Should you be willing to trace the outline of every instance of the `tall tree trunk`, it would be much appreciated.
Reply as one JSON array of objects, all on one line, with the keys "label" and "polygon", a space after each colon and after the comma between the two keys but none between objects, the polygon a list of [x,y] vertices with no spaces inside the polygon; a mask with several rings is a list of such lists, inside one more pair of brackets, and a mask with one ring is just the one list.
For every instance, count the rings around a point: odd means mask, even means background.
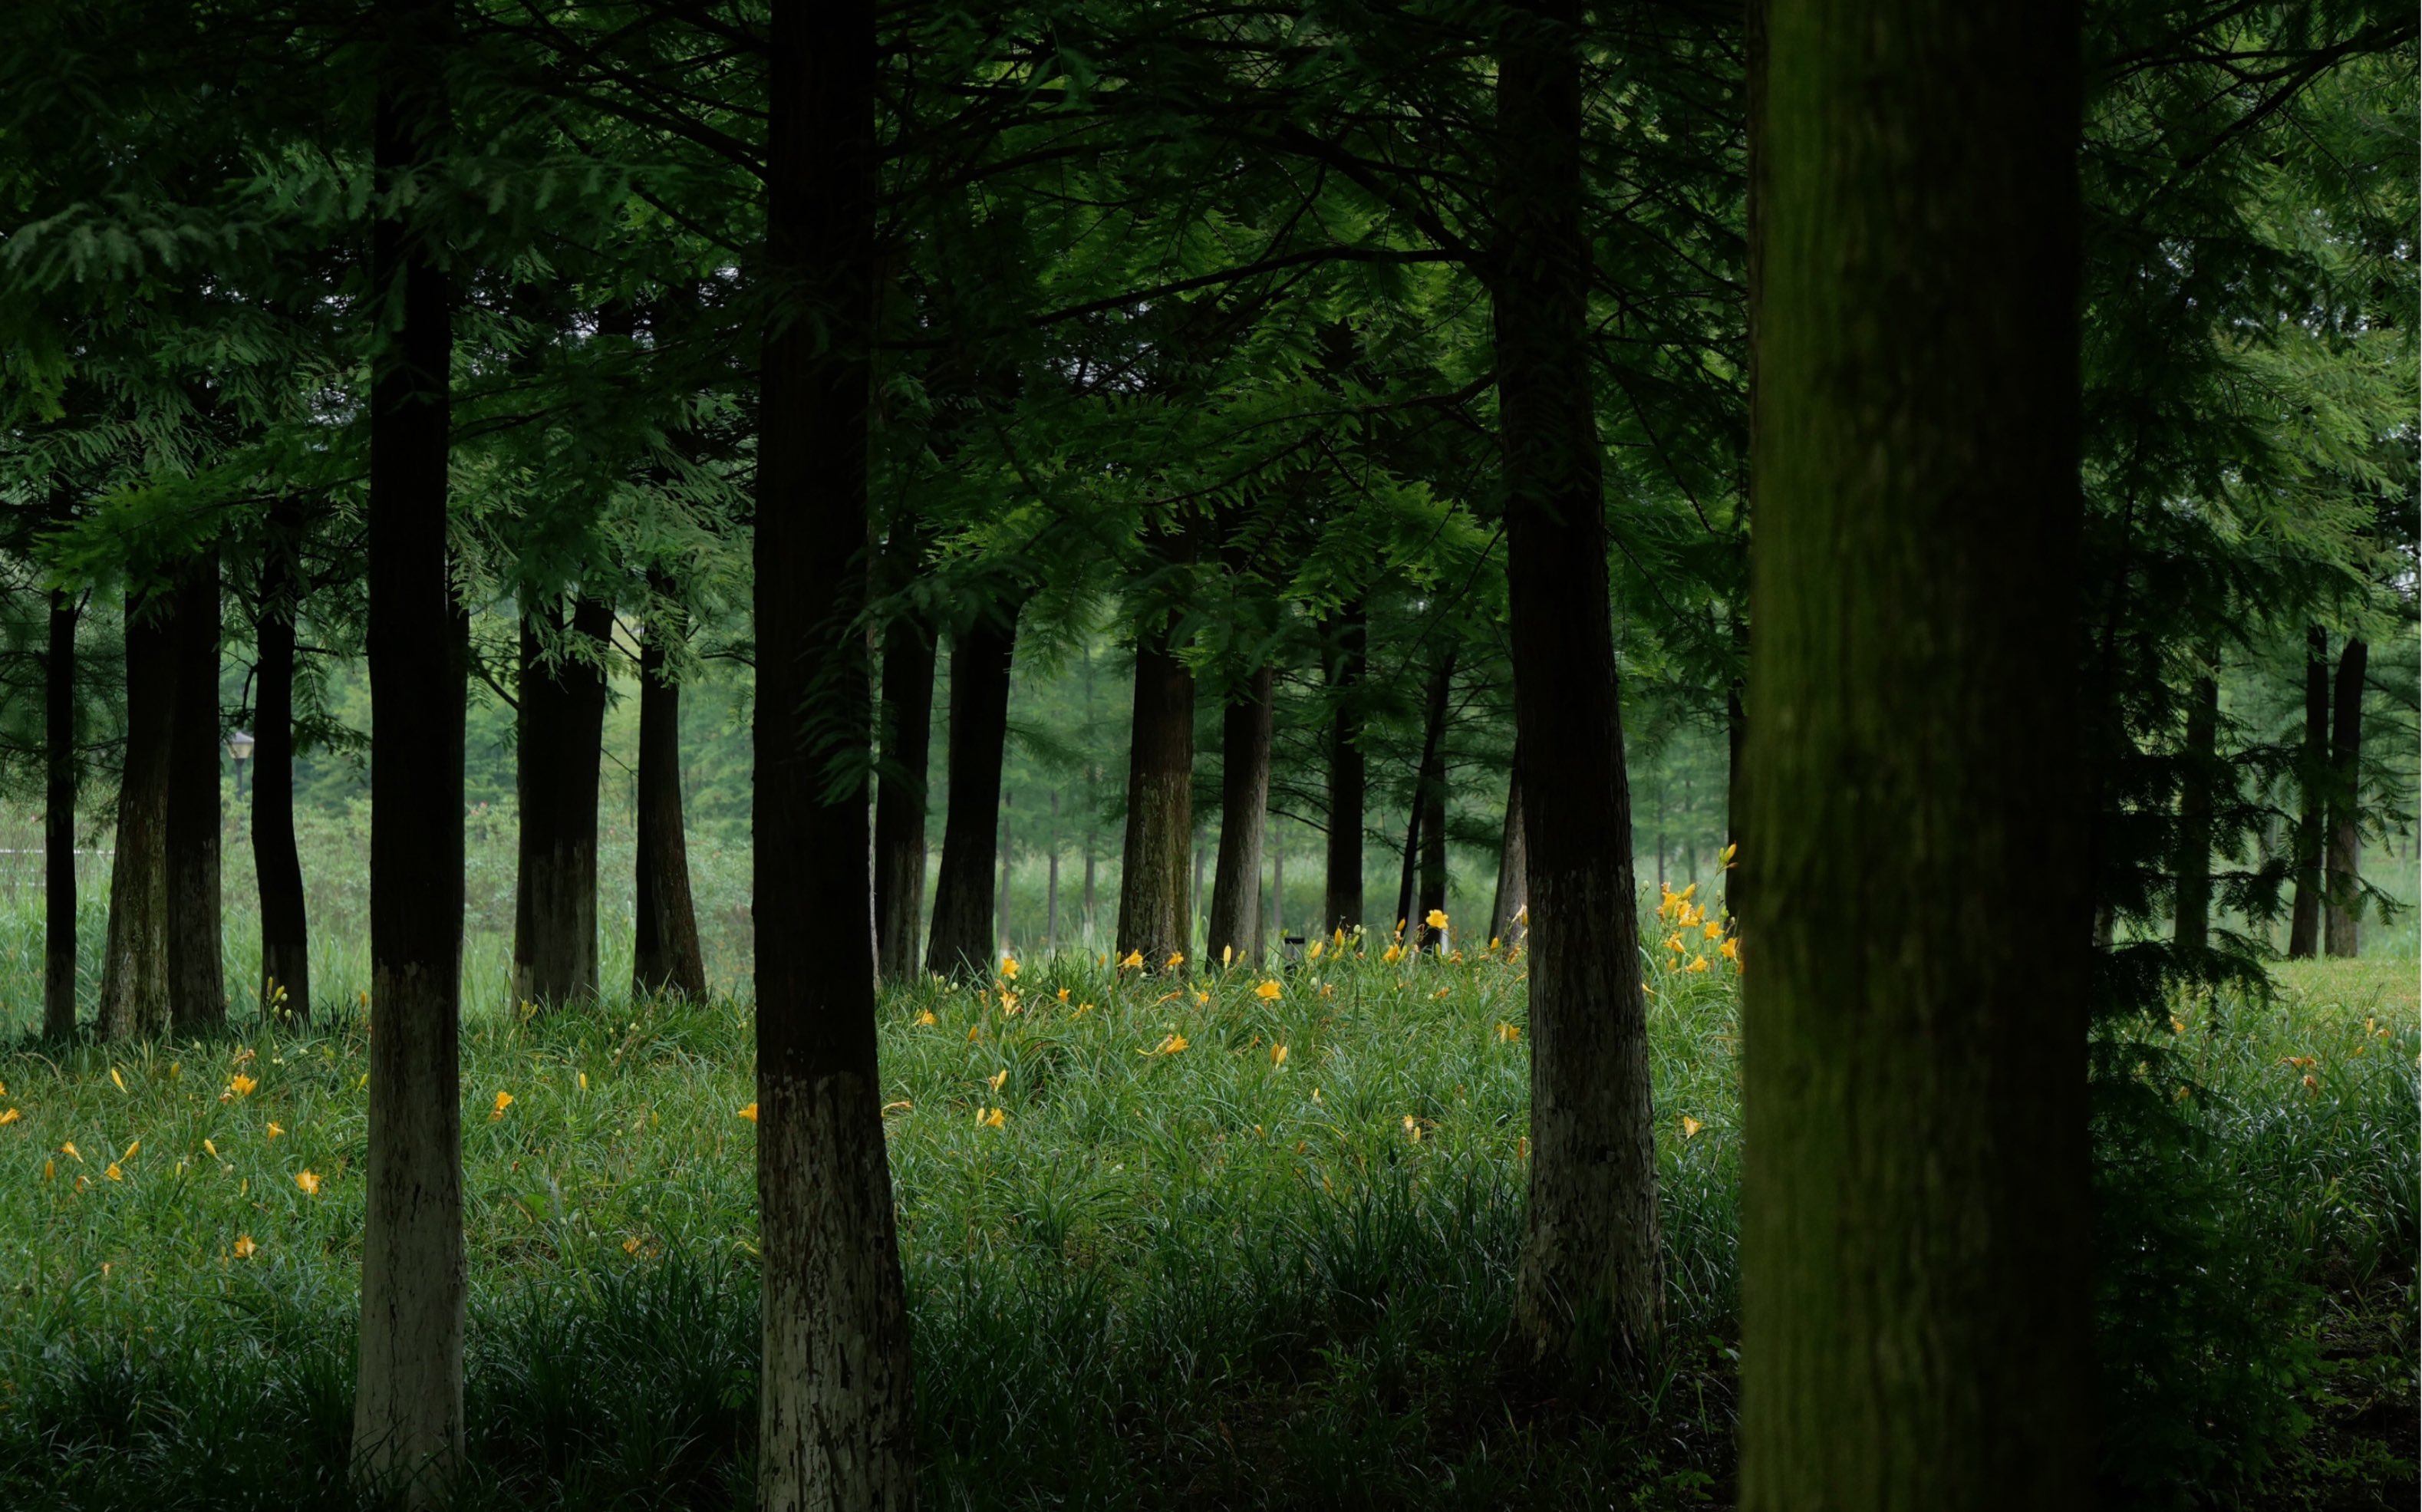
[{"label": "tall tree trunk", "polygon": [[1273,669],[1264,667],[1250,676],[1239,699],[1225,705],[1222,717],[1223,764],[1221,826],[1205,944],[1206,959],[1258,961],[1261,861],[1266,820],[1273,726]]},{"label": "tall tree trunk", "polygon": [[2336,671],[2332,738],[2324,952],[2333,958],[2352,958],[2359,954],[2361,906],[2360,880],[2360,800],[2362,707],[2367,667],[2367,642],[2351,637],[2343,648]]},{"label": "tall tree trunk", "polygon": [[1776,0],[1771,11],[1766,284],[1760,319],[1755,655],[1747,720],[1751,932],[1759,958],[1744,979],[1741,1499],[1743,1512],[1801,1507],[2022,1509],[2090,1506],[2092,1401],[2085,1063],[2090,893],[2074,636],[2079,622],[2079,24],[2075,7],[1919,0]]},{"label": "tall tree trunk", "polygon": [[931,722],[936,652],[933,625],[916,615],[902,613],[884,631],[881,673],[881,755],[874,822],[874,883],[878,975],[887,982],[905,982],[915,975],[924,898]]},{"label": "tall tree trunk", "polygon": [[2307,651],[2304,672],[2304,731],[2298,764],[2300,811],[2294,841],[2295,872],[2288,955],[2294,959],[2312,959],[2321,943],[2324,830],[2329,771],[2330,679],[2325,629],[2316,624],[2307,628]]},{"label": "tall tree trunk", "polygon": [[1423,804],[1420,895],[1416,902],[1414,937],[1424,949],[1444,951],[1450,938],[1447,931],[1431,926],[1431,916],[1445,914],[1448,901],[1448,872],[1446,843],[1446,792],[1441,753],[1433,759],[1431,780],[1423,784],[1422,800]]},{"label": "tall tree trunk", "polygon": [[1320,927],[1328,932],[1357,930],[1364,922],[1363,826],[1367,776],[1360,742],[1362,723],[1357,699],[1367,663],[1367,620],[1361,600],[1347,605],[1339,619],[1328,662],[1327,678],[1335,704],[1329,742],[1328,801],[1323,913]]},{"label": "tall tree trunk", "polygon": [[126,739],[119,795],[104,959],[97,1017],[99,1033],[105,1041],[157,1037],[171,1028],[167,946],[167,816],[176,696],[176,655],[166,590],[128,593],[125,623]]},{"label": "tall tree trunk", "polygon": [[262,551],[260,602],[256,616],[255,743],[250,764],[252,846],[260,903],[262,952],[257,1001],[270,1017],[307,1020],[310,1011],[307,913],[293,815],[294,759],[292,700],[302,575],[298,558],[304,528],[300,506],[289,498],[274,505]]},{"label": "tall tree trunk", "polygon": [[[1428,944],[1427,915],[1432,907],[1443,908],[1445,886],[1443,738],[1455,657],[1450,650],[1434,668],[1426,688],[1423,746],[1417,766],[1403,858],[1397,915],[1409,945],[1417,949]],[[1435,855],[1435,902],[1432,898],[1432,850]]]},{"label": "tall tree trunk", "polygon": [[1522,825],[1521,756],[1518,739],[1510,766],[1500,864],[1491,916],[1490,937],[1512,944],[1518,940],[1521,927],[1520,920],[1527,904],[1527,871],[1524,829]]},{"label": "tall tree trunk", "polygon": [[1630,820],[1612,630],[1602,477],[1587,347],[1590,252],[1582,213],[1580,0],[1544,0],[1510,11],[1502,25],[1497,97],[1499,256],[1492,292],[1505,481],[1508,582],[1518,737],[1525,750],[1524,823],[1530,844],[1533,1140],[1526,1241],[1518,1273],[1515,1323],[1534,1357],[1580,1364],[1600,1351],[1637,1360],[1659,1329],[1661,1284],[1652,1113],[1632,877]]},{"label": "tall tree trunk", "polygon": [[76,1027],[78,974],[75,825],[81,764],[76,736],[75,643],[79,606],[75,597],[62,589],[50,593],[47,650],[44,662],[45,696],[45,913],[44,1036],[55,1041],[72,1037]]},{"label": "tall tree trunk", "polygon": [[705,998],[706,985],[688,868],[681,764],[680,686],[669,675],[669,649],[686,638],[686,615],[668,606],[652,617],[645,628],[639,666],[639,732],[636,785],[634,994],[664,994],[696,1000]]},{"label": "tall tree trunk", "polygon": [[596,918],[599,770],[607,686],[601,657],[614,620],[611,602],[582,595],[551,659],[539,630],[539,620],[561,626],[551,601],[526,607],[522,620],[517,778],[520,809],[513,991],[517,1001],[542,1007],[596,995],[600,986]]},{"label": "tall tree trunk", "polygon": [[219,658],[222,626],[218,553],[212,545],[183,565],[179,574],[174,624],[177,705],[173,725],[166,826],[167,869],[167,958],[172,1023],[179,1034],[199,1033],[225,1025],[228,1006],[222,956],[223,913],[221,843]]},{"label": "tall tree trunk", "polygon": [[1004,794],[1001,803],[999,841],[999,883],[997,897],[997,928],[996,959],[1010,953],[1010,913],[1009,897],[1012,853],[1011,819],[1014,794]]},{"label": "tall tree trunk", "polygon": [[1060,852],[1058,828],[1059,795],[1055,788],[1049,795],[1050,818],[1047,846],[1046,889],[1046,954],[1057,953],[1058,944],[1057,938],[1060,886]]},{"label": "tall tree trunk", "polygon": [[2181,948],[2199,951],[2208,946],[2211,890],[2210,863],[2216,765],[2218,687],[2213,676],[2198,677],[2192,691],[2188,711],[2177,857],[2174,942]]},{"label": "tall tree trunk", "polygon": [[755,562],[758,699],[754,847],[763,1317],[757,1504],[764,1512],[808,1508],[908,1509],[916,1498],[911,1356],[876,1065],[869,808],[862,787],[834,793],[833,775],[863,762],[873,738],[871,679],[857,622],[867,601],[868,471],[874,244],[876,38],[873,0],[774,8],[770,30],[766,275],[774,299],[763,350]]},{"label": "tall tree trunk", "polygon": [[1176,655],[1171,638],[1173,617],[1161,610],[1138,628],[1126,819],[1115,949],[1120,956],[1138,952],[1145,965],[1156,969],[1187,949],[1190,939],[1192,907],[1188,881],[1188,855],[1192,830],[1192,751],[1195,691],[1192,676]]},{"label": "tall tree trunk", "polygon": [[1269,841],[1272,852],[1271,870],[1271,898],[1270,920],[1276,945],[1282,951],[1287,942],[1284,863],[1284,848],[1279,832],[1273,828]]},{"label": "tall tree trunk", "polygon": [[[400,323],[374,354],[370,401],[368,661],[373,701],[370,890],[372,983],[361,1327],[352,1452],[359,1474],[407,1488],[411,1503],[432,1506],[446,1495],[462,1449],[465,1275],[462,1222],[459,1032],[464,900],[464,761],[467,620],[450,579],[448,556],[448,480],[450,422],[451,292],[421,229],[383,218],[372,228],[372,307],[391,311]],[[453,43],[450,0],[384,0],[377,16],[383,41],[375,110],[375,167],[383,195],[426,156],[443,152],[448,121],[444,55]]]},{"label": "tall tree trunk", "polygon": [[1018,606],[1012,602],[954,635],[952,653],[945,825],[928,945],[927,969],[936,974],[982,976],[990,970],[997,921],[994,872],[1001,816],[1001,784]]}]

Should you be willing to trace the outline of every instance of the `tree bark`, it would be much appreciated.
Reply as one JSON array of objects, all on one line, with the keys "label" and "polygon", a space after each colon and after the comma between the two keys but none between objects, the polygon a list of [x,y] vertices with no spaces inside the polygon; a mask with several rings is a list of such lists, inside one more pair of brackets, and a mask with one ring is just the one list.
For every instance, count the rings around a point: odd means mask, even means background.
[{"label": "tree bark", "polygon": [[1526,1241],[1517,1275],[1516,1329],[1535,1360],[1579,1367],[1598,1355],[1639,1361],[1659,1330],[1661,1285],[1655,1158],[1644,1011],[1639,973],[1629,811],[1612,630],[1602,477],[1587,345],[1590,250],[1582,222],[1580,0],[1546,0],[1510,11],[1500,34],[1498,254],[1492,291],[1505,482],[1508,582],[1518,737],[1525,750],[1524,823],[1530,846],[1533,1139]]},{"label": "tree bark", "polygon": [[311,1010],[307,905],[293,815],[294,755],[292,700],[302,575],[298,558],[304,530],[300,507],[283,499],[273,507],[262,559],[259,606],[256,614],[255,745],[249,764],[252,844],[260,911],[263,953],[257,997],[262,1012],[271,1017],[307,1021]]},{"label": "tree bark", "polygon": [[668,606],[651,619],[645,629],[639,666],[639,732],[636,795],[634,994],[659,994],[697,1000],[706,997],[706,984],[688,868],[681,764],[680,685],[669,676],[669,651],[686,637],[686,616]]},{"label": "tree bark", "polygon": [[1329,733],[1327,830],[1322,929],[1329,932],[1359,930],[1364,922],[1363,822],[1367,780],[1361,739],[1361,717],[1356,701],[1367,662],[1367,622],[1363,604],[1358,599],[1341,613],[1326,670],[1335,706]]},{"label": "tree bark", "polygon": [[118,1041],[160,1036],[171,1028],[167,946],[167,817],[176,697],[176,658],[166,590],[145,593],[130,590],[125,617],[126,736],[119,792],[105,951],[97,1017],[101,1038]]},{"label": "tree bark", "polygon": [[904,982],[915,976],[924,898],[931,723],[936,653],[933,625],[904,612],[891,621],[884,632],[881,675],[881,754],[874,824],[874,880],[878,974],[887,982]]},{"label": "tree bark", "polygon": [[1001,605],[952,637],[945,827],[929,937],[927,969],[935,974],[983,976],[990,971],[997,922],[994,865],[1001,822],[1001,785],[1018,605]]},{"label": "tree bark", "polygon": [[1518,942],[1522,926],[1520,921],[1527,903],[1527,871],[1524,829],[1522,825],[1521,756],[1518,739],[1510,766],[1500,864],[1491,916],[1490,937],[1512,944]]},{"label": "tree bark", "polygon": [[[518,758],[520,863],[517,877],[513,991],[517,1001],[542,1007],[596,995],[600,986],[596,918],[599,773],[606,688],[602,654],[614,620],[612,603],[584,595],[576,600],[561,647],[549,664],[534,616],[527,606],[522,619]],[[551,622],[558,612],[550,603],[533,606]]]},{"label": "tree bark", "polygon": [[878,57],[873,0],[775,8],[769,40],[766,278],[773,294],[763,341],[754,569],[758,673],[754,863],[763,1318],[757,1505],[765,1512],[809,1508],[907,1509],[916,1500],[911,1358],[876,1061],[869,800],[860,783],[834,780],[863,762],[873,737],[871,680],[858,619],[865,606],[876,167],[874,87]]},{"label": "tree bark", "polygon": [[76,735],[75,644],[79,607],[75,597],[62,589],[50,593],[47,648],[44,662],[45,696],[45,912],[44,1037],[56,1041],[72,1037],[76,1027],[78,974],[75,825],[81,765]]},{"label": "tree bark", "polygon": [[1780,0],[1772,8],[1755,471],[1759,481],[1747,773],[1751,930],[1759,956],[1744,979],[1741,1508],[2012,1508],[2088,1507],[2093,1466],[2085,1057],[2090,893],[2075,648],[2079,534],[2079,23],[2074,6]]},{"label": "tree bark", "polygon": [[1014,794],[1004,794],[1001,802],[998,841],[999,852],[999,880],[997,899],[996,960],[1010,953],[1010,910],[1009,894],[1011,878],[1012,843],[1011,821]]},{"label": "tree bark", "polygon": [[1432,915],[1444,915],[1448,901],[1448,872],[1446,843],[1446,789],[1443,748],[1443,699],[1440,709],[1440,746],[1433,750],[1420,792],[1423,807],[1420,890],[1414,908],[1413,937],[1423,949],[1444,951],[1450,938],[1449,931],[1431,927]]},{"label": "tree bark", "polygon": [[[393,311],[398,323],[373,358],[370,420],[368,662],[372,692],[370,908],[372,982],[361,1326],[352,1451],[357,1473],[426,1507],[447,1496],[463,1447],[463,1340],[466,1293],[462,1219],[459,1034],[464,898],[464,754],[467,621],[448,570],[448,478],[450,428],[451,292],[422,229],[385,217],[372,227],[372,307]],[[385,0],[376,15],[383,41],[374,114],[374,163],[383,196],[425,156],[445,150],[445,54],[453,43],[450,0]]]},{"label": "tree bark", "polygon": [[228,1004],[222,955],[223,912],[221,838],[219,658],[222,626],[218,553],[213,544],[179,570],[174,624],[177,705],[173,724],[166,825],[167,870],[167,959],[172,1024],[180,1034],[198,1034],[225,1025]]},{"label": "tree bark", "polygon": [[1049,795],[1050,815],[1046,864],[1046,955],[1057,953],[1057,938],[1060,883],[1060,852],[1058,827],[1059,795],[1055,788]]},{"label": "tree bark", "polygon": [[2191,694],[2187,719],[2177,858],[2174,943],[2182,949],[2199,951],[2209,944],[2211,887],[2210,866],[2217,739],[2218,690],[2214,677],[2197,678]]},{"label": "tree bark", "polygon": [[2343,648],[2336,671],[2331,751],[2332,765],[2326,863],[2328,872],[2324,930],[2324,953],[2332,958],[2353,958],[2359,954],[2361,906],[2360,877],[2360,803],[2362,706],[2367,666],[2367,642],[2351,637]]},{"label": "tree bark", "polygon": [[1168,611],[1156,611],[1138,627],[1126,820],[1115,948],[1120,957],[1137,952],[1147,968],[1159,969],[1189,946],[1192,914],[1188,867],[1193,825],[1191,796],[1195,688],[1191,675],[1175,654]]},{"label": "tree bark", "polygon": [[2290,959],[2312,959],[2321,943],[2324,827],[2329,773],[2330,682],[2326,633],[2320,625],[2308,626],[2304,684],[2304,732],[2298,764],[2300,810],[2295,838],[2295,877],[2288,952]]},{"label": "tree bark", "polygon": [[1264,845],[1271,764],[1273,669],[1265,667],[1252,673],[1239,698],[1224,706],[1222,720],[1223,766],[1221,823],[1205,944],[1206,958],[1258,963],[1261,863]]},{"label": "tree bark", "polygon": [[1399,858],[1399,885],[1395,899],[1393,935],[1401,942],[1409,929],[1417,944],[1420,934],[1414,907],[1419,879],[1419,860],[1425,808],[1423,785],[1420,779],[1427,760],[1426,751],[1416,768],[1416,780],[1408,801],[1406,830]]}]

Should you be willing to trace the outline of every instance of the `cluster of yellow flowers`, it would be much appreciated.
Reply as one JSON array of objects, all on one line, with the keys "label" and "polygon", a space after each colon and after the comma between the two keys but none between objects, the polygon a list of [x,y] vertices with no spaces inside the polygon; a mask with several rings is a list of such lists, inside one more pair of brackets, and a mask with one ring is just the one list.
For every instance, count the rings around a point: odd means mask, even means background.
[{"label": "cluster of yellow flowers", "polygon": [[[1722,921],[1710,917],[1705,906],[1692,901],[1698,884],[1692,882],[1678,892],[1663,885],[1657,917],[1674,926],[1662,945],[1674,955],[1676,968],[1687,972],[1705,972],[1710,969],[1711,956],[1704,953],[1705,942],[1716,942],[1719,956],[1738,965],[1738,941],[1728,935]],[[1733,850],[1728,846],[1723,855],[1728,863]]]}]

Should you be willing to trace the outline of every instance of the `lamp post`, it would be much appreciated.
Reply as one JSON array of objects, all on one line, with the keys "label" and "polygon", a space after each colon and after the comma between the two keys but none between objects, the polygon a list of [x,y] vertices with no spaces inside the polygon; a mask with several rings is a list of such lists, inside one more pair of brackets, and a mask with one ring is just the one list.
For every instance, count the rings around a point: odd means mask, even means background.
[{"label": "lamp post", "polygon": [[236,783],[236,795],[240,800],[244,794],[244,778],[246,763],[252,754],[256,744],[254,737],[248,731],[239,730],[229,734],[227,740],[227,748],[234,764]]}]

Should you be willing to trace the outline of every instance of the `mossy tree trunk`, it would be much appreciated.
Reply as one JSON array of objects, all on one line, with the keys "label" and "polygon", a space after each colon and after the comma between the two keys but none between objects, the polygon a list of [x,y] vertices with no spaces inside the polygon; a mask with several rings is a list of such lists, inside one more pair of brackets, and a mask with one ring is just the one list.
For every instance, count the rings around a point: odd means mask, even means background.
[{"label": "mossy tree trunk", "polygon": [[1516,1332],[1539,1364],[1583,1370],[1599,1361],[1637,1362],[1655,1343],[1662,1291],[1651,1097],[1632,879],[1630,817],[1612,627],[1602,472],[1588,353],[1590,244],[1582,224],[1580,0],[1545,0],[1507,10],[1499,38],[1497,235],[1491,277],[1506,502],[1507,567],[1517,732],[1525,754],[1523,802],[1531,891],[1530,971],[1533,1115],[1527,1234],[1517,1279]]},{"label": "mossy tree trunk", "polygon": [[998,922],[994,865],[1000,853],[1002,778],[1018,605],[1011,602],[984,614],[952,638],[946,813],[928,946],[927,969],[936,974],[982,976],[991,971]]},{"label": "mossy tree trunk", "polygon": [[1334,622],[1326,672],[1334,705],[1329,739],[1328,804],[1322,931],[1353,931],[1362,925],[1364,914],[1363,827],[1367,777],[1360,743],[1362,723],[1357,697],[1367,666],[1367,618],[1359,599],[1346,606]]},{"label": "mossy tree trunk", "polygon": [[129,591],[124,632],[126,726],[103,966],[97,1014],[98,1032],[106,1041],[158,1037],[171,1027],[167,940],[167,815],[176,702],[176,658],[168,591]]},{"label": "mossy tree trunk", "polygon": [[931,721],[936,654],[934,627],[920,616],[903,612],[884,631],[881,673],[881,755],[874,821],[874,902],[878,976],[894,983],[910,980],[917,970],[925,880]]},{"label": "mossy tree trunk", "polygon": [[2217,767],[2218,685],[2214,677],[2198,677],[2191,690],[2186,724],[2178,846],[2175,870],[2174,943],[2184,949],[2200,951],[2209,944],[2211,889],[2210,861],[2215,788],[2220,774]]},{"label": "mossy tree trunk", "polygon": [[172,1024],[179,1034],[202,1033],[226,1023],[228,1006],[222,954],[223,913],[221,832],[219,664],[222,615],[218,553],[213,544],[181,566],[175,592],[176,711],[173,727],[166,823],[167,872],[167,959]]},{"label": "mossy tree trunk", "polygon": [[1206,959],[1258,963],[1260,953],[1260,880],[1271,769],[1273,670],[1266,667],[1253,672],[1222,712],[1222,809],[1205,946]]},{"label": "mossy tree trunk", "polygon": [[50,592],[44,671],[44,752],[45,765],[44,862],[45,900],[43,1033],[53,1041],[72,1036],[76,1029],[78,983],[76,843],[75,825],[81,764],[76,728],[76,635],[81,607],[76,596],[61,589]]},{"label": "mossy tree trunk", "polygon": [[[1138,627],[1126,815],[1115,949],[1120,957],[1137,952],[1147,968],[1157,969],[1188,948],[1193,922],[1189,868],[1193,836],[1192,782],[1195,686],[1171,638],[1175,615],[1164,606],[1148,610]],[[1181,538],[1159,543],[1163,555],[1173,561],[1186,558],[1189,543]]]},{"label": "mossy tree trunk", "polygon": [[873,742],[871,669],[859,619],[868,599],[870,347],[874,310],[875,85],[878,57],[873,0],[835,0],[827,5],[775,7],[769,35],[766,280],[772,298],[763,339],[754,559],[757,687],[754,844],[762,1324],[756,1500],[763,1512],[908,1509],[916,1492],[909,1335],[877,1079],[869,794],[845,775],[860,770]]},{"label": "mossy tree trunk", "polygon": [[639,669],[638,757],[636,782],[634,992],[700,1000],[705,996],[706,984],[688,867],[681,762],[681,687],[670,674],[670,650],[686,637],[687,617],[663,598],[667,584],[659,584],[659,599],[668,603],[649,622],[643,633]]},{"label": "mossy tree trunk", "polygon": [[2091,1350],[2084,1018],[2090,909],[2076,660],[2079,484],[2079,24],[2073,6],[1778,0],[1770,7],[1756,433],[1758,510],[1746,777],[1753,969],[1744,976],[1741,1507],[2037,1509],[2091,1504]]},{"label": "mossy tree trunk", "polygon": [[2323,883],[2324,829],[2329,782],[2330,684],[2326,632],[2321,626],[2308,626],[2304,679],[2304,728],[2298,760],[2299,816],[2294,838],[2294,884],[2288,955],[2292,959],[2311,959],[2320,947]]},{"label": "mossy tree trunk", "polygon": [[542,1006],[594,996],[600,987],[596,908],[599,772],[606,692],[603,656],[613,622],[612,603],[585,595],[576,599],[568,625],[552,598],[525,606],[521,622],[517,760],[519,833],[513,992],[517,1002]]},{"label": "mossy tree trunk", "polygon": [[294,748],[292,705],[302,573],[299,556],[304,524],[299,505],[289,498],[273,506],[262,552],[255,625],[256,645],[254,748],[249,764],[252,847],[260,911],[262,949],[258,1001],[265,1014],[307,1021],[310,1012],[307,911],[294,823]]},{"label": "mossy tree trunk", "polygon": [[2360,806],[2362,709],[2367,669],[2367,642],[2351,637],[2341,650],[2334,680],[2326,865],[2327,876],[2323,950],[2330,958],[2352,958],[2359,954],[2361,906],[2360,853]]},{"label": "mossy tree trunk", "polygon": [[[352,1451],[357,1473],[425,1507],[445,1500],[463,1450],[463,1345],[466,1292],[462,1212],[459,1033],[464,900],[464,765],[467,621],[448,571],[448,512],[452,291],[423,229],[391,218],[373,225],[371,278],[374,305],[396,320],[373,356],[370,410],[368,663],[372,693],[370,909],[372,982],[361,1318]],[[401,176],[447,150],[446,54],[455,45],[449,0],[385,0],[376,14],[381,50],[374,116],[374,165],[383,197]]]}]

